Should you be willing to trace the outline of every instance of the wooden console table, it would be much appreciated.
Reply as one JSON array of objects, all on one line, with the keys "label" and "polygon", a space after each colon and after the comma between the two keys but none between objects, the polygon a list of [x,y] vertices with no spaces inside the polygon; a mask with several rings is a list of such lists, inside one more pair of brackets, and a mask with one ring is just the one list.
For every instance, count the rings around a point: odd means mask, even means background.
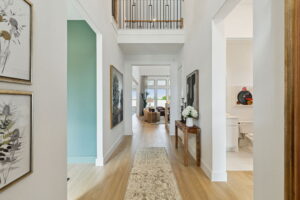
[{"label": "wooden console table", "polygon": [[200,128],[196,126],[192,127],[187,127],[186,124],[180,121],[175,121],[175,148],[178,149],[178,128],[183,131],[184,136],[183,140],[184,148],[184,165],[187,166],[188,166],[189,155],[188,148],[188,138],[189,134],[196,134],[196,158],[197,166],[200,166],[201,145],[201,130]]}]

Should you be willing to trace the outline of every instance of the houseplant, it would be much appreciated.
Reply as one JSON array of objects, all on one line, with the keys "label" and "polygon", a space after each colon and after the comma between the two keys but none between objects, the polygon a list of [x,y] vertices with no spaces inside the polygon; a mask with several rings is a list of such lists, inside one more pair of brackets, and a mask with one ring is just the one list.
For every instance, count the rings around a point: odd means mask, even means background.
[{"label": "houseplant", "polygon": [[147,100],[149,93],[147,92],[143,93],[141,93],[142,103],[142,107],[143,107],[142,111],[142,115],[144,115],[143,109],[145,109],[147,105]]},{"label": "houseplant", "polygon": [[195,108],[191,106],[187,106],[182,112],[182,115],[185,119],[186,117],[186,125],[189,127],[193,127],[193,119],[194,119],[198,117],[198,113]]}]

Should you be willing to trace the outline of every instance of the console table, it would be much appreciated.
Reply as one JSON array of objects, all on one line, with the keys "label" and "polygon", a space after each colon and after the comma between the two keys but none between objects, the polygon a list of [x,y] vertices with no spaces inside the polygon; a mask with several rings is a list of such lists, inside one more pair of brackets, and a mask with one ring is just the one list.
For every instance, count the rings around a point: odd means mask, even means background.
[{"label": "console table", "polygon": [[192,127],[187,127],[186,124],[180,121],[176,121],[175,124],[175,148],[178,149],[178,128],[183,131],[184,136],[183,140],[184,150],[184,165],[187,166],[188,166],[189,155],[188,150],[188,138],[189,134],[195,134],[196,136],[196,160],[197,166],[200,166],[201,145],[201,130],[200,128],[196,126]]}]

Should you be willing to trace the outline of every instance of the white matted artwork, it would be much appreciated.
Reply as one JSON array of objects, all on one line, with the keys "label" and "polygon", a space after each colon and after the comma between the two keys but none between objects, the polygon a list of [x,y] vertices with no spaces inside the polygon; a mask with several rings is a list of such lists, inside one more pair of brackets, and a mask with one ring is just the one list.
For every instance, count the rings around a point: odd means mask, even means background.
[{"label": "white matted artwork", "polygon": [[32,97],[31,93],[24,92],[8,91],[0,91],[0,191],[23,177],[31,172],[32,164],[31,146],[32,134]]},{"label": "white matted artwork", "polygon": [[31,9],[31,4],[26,0],[0,0],[0,80],[5,81],[14,82],[31,83],[31,18],[32,13]]}]

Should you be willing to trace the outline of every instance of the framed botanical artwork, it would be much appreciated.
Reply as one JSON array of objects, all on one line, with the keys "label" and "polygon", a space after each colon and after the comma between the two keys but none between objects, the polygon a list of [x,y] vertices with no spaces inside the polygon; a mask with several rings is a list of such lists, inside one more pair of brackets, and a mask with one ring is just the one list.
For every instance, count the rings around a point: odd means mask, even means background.
[{"label": "framed botanical artwork", "polygon": [[12,184],[16,182],[27,175],[32,172],[32,94],[28,92],[8,91],[4,91],[0,90],[0,191]]},{"label": "framed botanical artwork", "polygon": [[118,4],[118,0],[112,0],[112,15],[116,23],[118,23],[118,9],[119,5]]},{"label": "framed botanical artwork", "polygon": [[123,88],[124,90],[123,81],[123,74],[117,70],[114,66],[111,65],[110,68],[110,100],[111,104],[110,108],[111,114],[111,128],[115,127],[123,121]]},{"label": "framed botanical artwork", "polygon": [[195,71],[188,75],[186,79],[187,89],[186,88],[187,96],[186,100],[187,102],[187,106],[191,106],[194,107],[199,113],[199,72],[200,71],[196,70]]},{"label": "framed botanical artwork", "polygon": [[31,83],[31,45],[32,14],[32,5],[26,0],[0,0],[0,67],[0,81],[20,83],[27,84]]}]

